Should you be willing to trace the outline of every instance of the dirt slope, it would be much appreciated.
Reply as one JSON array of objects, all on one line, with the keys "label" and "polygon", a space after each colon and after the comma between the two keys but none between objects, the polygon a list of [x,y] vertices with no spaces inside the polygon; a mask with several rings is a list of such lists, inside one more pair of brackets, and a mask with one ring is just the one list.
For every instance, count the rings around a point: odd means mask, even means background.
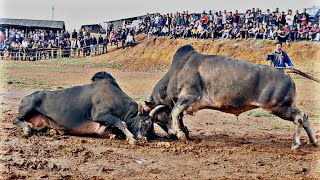
[{"label": "dirt slope", "polygon": [[[205,54],[213,54],[224,55],[247,61],[254,63],[265,64],[269,64],[265,60],[266,55],[273,51],[275,47],[274,45],[275,41],[263,40],[217,40],[213,41],[211,40],[181,39],[157,38],[148,38],[142,35],[137,38],[141,41],[136,47],[127,49],[114,51],[106,56],[97,57],[96,59],[107,59],[115,63],[119,63],[122,68],[138,71],[151,70],[162,70],[167,68],[171,64],[172,58],[177,49],[184,45],[189,44],[193,46],[198,51]],[[292,42],[289,46],[284,44],[283,48],[296,65],[303,63],[312,64],[320,59],[320,44],[311,42]]]}]

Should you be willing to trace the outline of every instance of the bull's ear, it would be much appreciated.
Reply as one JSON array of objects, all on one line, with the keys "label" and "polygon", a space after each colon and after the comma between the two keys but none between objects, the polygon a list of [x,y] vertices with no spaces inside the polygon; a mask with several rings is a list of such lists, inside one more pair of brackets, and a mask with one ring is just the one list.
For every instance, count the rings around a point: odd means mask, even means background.
[{"label": "bull's ear", "polygon": [[145,101],[145,105],[148,106],[152,106],[152,103],[147,101]]}]

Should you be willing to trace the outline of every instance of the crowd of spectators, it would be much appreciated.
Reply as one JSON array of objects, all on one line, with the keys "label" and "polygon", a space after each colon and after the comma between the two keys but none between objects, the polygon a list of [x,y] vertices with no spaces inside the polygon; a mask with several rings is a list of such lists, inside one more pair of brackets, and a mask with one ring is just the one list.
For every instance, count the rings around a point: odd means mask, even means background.
[{"label": "crowd of spectators", "polygon": [[211,9],[208,13],[204,12],[200,14],[190,13],[189,15],[188,11],[166,14],[154,13],[156,14],[148,14],[144,19],[140,19],[139,25],[137,29],[137,33],[143,33],[155,36],[169,36],[172,38],[200,38],[205,39],[209,38],[230,39],[245,39],[250,38],[275,40],[288,43],[290,41],[305,40],[320,41],[320,31],[318,22],[314,23],[310,22],[309,14],[307,13],[305,8],[301,14],[297,9],[294,14],[293,11],[289,9],[285,12],[285,11],[280,12],[278,7],[273,12],[268,9],[264,13],[258,8],[253,8],[240,15],[237,10],[234,12],[220,11],[212,13]]},{"label": "crowd of spectators", "polygon": [[131,28],[125,28],[113,29],[108,36],[99,34],[98,37],[91,35],[90,31],[82,29],[78,31],[75,30],[71,32],[60,30],[55,31],[51,30],[44,30],[38,29],[27,31],[16,28],[4,29],[0,29],[0,56],[3,60],[5,58],[5,54],[7,51],[9,57],[15,60],[21,59],[22,60],[34,60],[61,57],[70,57],[91,56],[106,53],[108,44],[119,46],[119,42],[122,42],[122,47],[124,48],[131,47],[134,42],[134,30]]},{"label": "crowd of spectators", "polygon": [[27,32],[23,29],[13,28],[4,28],[0,29],[0,57],[3,58],[5,52],[9,52],[9,56],[14,59],[33,59],[63,57],[74,57],[93,55],[106,53],[108,44],[117,46],[121,43],[122,48],[130,48],[135,42],[135,35],[141,33],[156,36],[168,36],[172,38],[231,39],[246,39],[250,38],[261,39],[269,39],[288,43],[291,41],[305,40],[312,41],[320,41],[320,30],[318,22],[311,22],[309,16],[305,8],[301,14],[297,9],[294,14],[290,9],[280,12],[277,7],[273,12],[268,9],[264,13],[258,8],[252,8],[241,14],[237,10],[234,12],[221,11],[213,12],[210,9],[207,14],[204,10],[201,14],[191,13],[189,15],[188,11],[164,14],[157,13],[153,14],[147,14],[146,17],[140,20],[137,27],[126,26],[117,28],[112,23],[108,23],[106,29],[107,35],[92,36],[89,30],[82,29],[71,32],[61,30],[59,31],[35,29]]}]

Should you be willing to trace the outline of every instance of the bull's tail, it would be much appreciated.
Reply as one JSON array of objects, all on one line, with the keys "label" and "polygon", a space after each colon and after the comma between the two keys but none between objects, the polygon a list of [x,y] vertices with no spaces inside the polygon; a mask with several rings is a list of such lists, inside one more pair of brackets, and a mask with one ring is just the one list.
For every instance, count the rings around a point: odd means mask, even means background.
[{"label": "bull's tail", "polygon": [[284,72],[290,74],[288,73],[293,73],[298,74],[308,79],[310,79],[319,83],[320,83],[320,80],[316,78],[301,71],[297,69],[291,68],[283,68]]}]

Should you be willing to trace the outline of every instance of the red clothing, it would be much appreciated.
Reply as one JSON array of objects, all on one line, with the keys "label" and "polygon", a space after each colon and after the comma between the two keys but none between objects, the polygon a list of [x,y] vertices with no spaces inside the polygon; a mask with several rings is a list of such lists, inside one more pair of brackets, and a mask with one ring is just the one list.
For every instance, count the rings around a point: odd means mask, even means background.
[{"label": "red clothing", "polygon": [[306,25],[307,23],[307,19],[305,18],[303,18],[301,19],[302,25]]},{"label": "red clothing", "polygon": [[304,34],[309,32],[309,28],[305,28],[304,30],[304,28],[300,28],[298,31],[298,33],[301,33],[299,34],[303,33]]},{"label": "red clothing", "polygon": [[[208,24],[209,20],[209,19],[206,15],[200,18],[200,24],[204,24],[202,23],[207,24]],[[204,21],[204,22],[203,23],[203,21]]]},{"label": "red clothing", "polygon": [[309,32],[312,32],[313,34],[320,33],[320,28],[318,26],[317,28],[313,27],[312,27]]},{"label": "red clothing", "polygon": [[285,27],[284,25],[283,30],[286,34],[290,33],[290,28],[289,27]]}]

